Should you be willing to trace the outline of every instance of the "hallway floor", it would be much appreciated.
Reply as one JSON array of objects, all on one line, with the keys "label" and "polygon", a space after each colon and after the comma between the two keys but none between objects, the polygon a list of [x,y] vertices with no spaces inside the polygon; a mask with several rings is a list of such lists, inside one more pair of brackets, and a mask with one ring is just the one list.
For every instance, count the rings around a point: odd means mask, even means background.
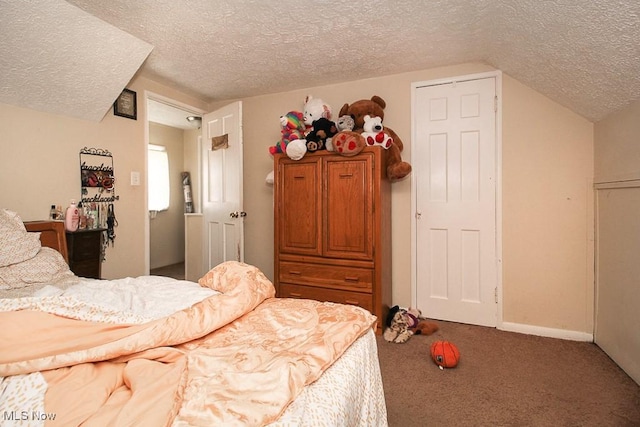
[{"label": "hallway floor", "polygon": [[170,277],[181,280],[185,280],[185,265],[183,261],[182,263],[178,263],[153,269],[151,269],[150,274],[160,276]]}]

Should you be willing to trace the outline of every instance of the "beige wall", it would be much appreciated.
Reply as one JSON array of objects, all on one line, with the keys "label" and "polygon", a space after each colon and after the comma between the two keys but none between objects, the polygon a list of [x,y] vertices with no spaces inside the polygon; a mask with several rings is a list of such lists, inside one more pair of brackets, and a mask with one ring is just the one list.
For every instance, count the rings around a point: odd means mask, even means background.
[{"label": "beige wall", "polygon": [[596,326],[595,335],[596,341],[636,382],[640,383],[640,335],[637,328],[640,323],[640,287],[638,283],[640,275],[638,256],[640,249],[640,169],[640,100],[595,124],[595,174],[597,178],[597,273]]},{"label": "beige wall", "polygon": [[[593,128],[591,123],[508,76],[504,76],[503,89],[504,98],[503,139],[504,189],[503,261],[504,271],[503,305],[505,322],[592,333],[593,280],[592,219]],[[403,158],[411,163],[411,84],[415,82],[489,71],[489,67],[477,64],[435,69],[251,98],[243,100],[243,123],[245,158],[244,188],[247,216],[245,259],[262,269],[271,278],[273,273],[273,222],[269,212],[272,207],[272,188],[264,182],[265,175],[272,169],[272,159],[267,153],[267,147],[275,143],[279,136],[278,117],[291,109],[301,109],[306,93],[321,98],[337,112],[344,103],[379,95],[386,101],[385,124],[394,129],[404,142]],[[411,222],[411,180],[406,180],[392,184],[393,304],[411,305],[411,258],[410,254]]]},{"label": "beige wall", "polygon": [[503,87],[503,273],[504,321],[581,332],[591,333],[593,324],[593,192],[592,187],[593,165],[593,124],[513,79],[505,75]]},{"label": "beige wall", "polygon": [[[311,95],[322,99],[331,106],[337,116],[343,104],[380,95],[386,102],[384,125],[394,129],[404,143],[403,159],[410,162],[411,152],[411,82],[489,71],[494,69],[482,64],[466,64],[458,66],[441,68],[331,85],[251,98],[243,99],[243,126],[245,158],[244,191],[245,210],[248,214],[245,225],[246,241],[252,243],[245,245],[245,260],[259,266],[270,279],[273,273],[273,217],[272,213],[273,197],[272,187],[265,184],[265,176],[273,169],[272,158],[266,149],[279,139],[279,116],[291,110],[302,110],[305,96]],[[411,305],[410,207],[411,203],[411,179],[407,178],[392,185],[392,199],[393,303],[401,305]]]},{"label": "beige wall", "polygon": [[595,166],[595,182],[609,182],[619,180],[640,179],[640,101],[636,101],[627,107],[611,115],[597,123],[595,127]]},{"label": "beige wall", "polygon": [[[134,79],[128,87],[137,92],[138,121],[112,115],[112,110],[107,111],[102,121],[97,123],[0,104],[0,207],[11,209],[18,212],[24,220],[47,219],[49,206],[53,204],[67,205],[71,198],[79,199],[80,193],[79,151],[85,146],[109,150],[113,154],[116,179],[116,193],[121,198],[114,203],[117,222],[115,245],[107,249],[102,271],[103,277],[114,278],[146,274],[146,186],[146,148],[145,135],[146,131],[144,94],[147,90],[202,109],[207,105],[199,100],[142,77]],[[142,181],[140,186],[130,186],[130,174],[133,170],[140,172]]]},{"label": "beige wall", "polygon": [[[593,268],[590,234],[593,212],[589,189],[593,168],[593,135],[590,123],[511,78],[504,76],[503,162],[504,172],[503,210],[504,321],[590,333],[592,282],[589,277],[589,267]],[[116,173],[124,175],[118,189],[121,198],[116,207],[119,223],[115,248],[109,248],[104,271],[108,278],[144,273],[145,218],[144,187],[128,186],[130,170],[144,171],[144,129],[142,123],[107,115],[102,123],[96,124],[1,105],[0,129],[4,132],[0,142],[18,162],[0,159],[0,205],[19,210],[27,220],[47,216],[47,205],[66,202],[77,188],[77,151],[84,145],[102,146],[113,151]],[[272,168],[272,158],[266,149],[279,139],[278,117],[289,110],[302,109],[304,96],[308,94],[324,99],[338,112],[343,103],[378,95],[386,99],[385,124],[393,128],[403,140],[405,147],[403,158],[411,163],[411,83],[493,70],[481,63],[453,66],[243,99],[244,171],[244,209],[248,214],[245,224],[245,260],[259,267],[271,278],[273,273],[273,191],[264,178]],[[411,301],[410,207],[411,201],[411,180],[407,179],[392,185],[393,304],[409,305]],[[21,192],[12,183],[29,179],[50,163],[41,147],[54,147],[57,166],[56,184],[30,184]],[[204,108],[194,100],[139,78],[132,88],[139,91],[145,88],[199,108]],[[27,157],[18,154],[18,143],[26,147]]]},{"label": "beige wall", "polygon": [[150,235],[150,268],[156,268],[183,262],[185,257],[184,246],[185,233],[184,218],[184,200],[181,173],[184,169],[184,130],[154,123],[149,123],[149,143],[166,147],[169,160],[170,188],[170,201],[168,210],[157,212],[156,217],[150,219],[149,225]]}]

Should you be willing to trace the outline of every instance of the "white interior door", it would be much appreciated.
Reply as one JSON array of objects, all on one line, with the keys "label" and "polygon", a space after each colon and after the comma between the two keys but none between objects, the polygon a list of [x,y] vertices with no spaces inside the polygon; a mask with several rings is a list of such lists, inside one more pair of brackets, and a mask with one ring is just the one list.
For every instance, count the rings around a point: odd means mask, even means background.
[{"label": "white interior door", "polygon": [[[235,102],[213,112],[204,115],[202,126],[202,191],[203,231],[204,235],[203,254],[203,268],[207,271],[224,261],[231,260],[244,261],[243,225],[244,217],[242,197],[243,151],[242,126],[242,102]],[[227,144],[212,150],[212,138],[226,136]]]},{"label": "white interior door", "polygon": [[412,153],[415,209],[414,290],[415,304],[429,318],[496,327],[497,321],[496,195],[496,77],[414,88],[414,142]]}]

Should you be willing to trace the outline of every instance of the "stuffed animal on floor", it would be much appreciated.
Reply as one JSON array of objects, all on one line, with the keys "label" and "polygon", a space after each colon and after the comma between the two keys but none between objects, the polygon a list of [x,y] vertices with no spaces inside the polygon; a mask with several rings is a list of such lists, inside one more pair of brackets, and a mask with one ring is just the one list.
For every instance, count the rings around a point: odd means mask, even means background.
[{"label": "stuffed animal on floor", "polygon": [[414,335],[430,335],[437,331],[439,328],[436,323],[425,320],[422,313],[419,309],[410,307],[406,311],[405,315],[409,318],[408,322],[408,326],[409,330],[413,331]]},{"label": "stuffed animal on floor", "polygon": [[421,311],[412,308],[404,309],[396,305],[390,308],[386,321],[387,327],[383,333],[383,337],[387,342],[398,343],[405,343],[411,336],[420,334],[423,335],[429,335],[438,330],[438,325],[427,321],[421,318]]}]

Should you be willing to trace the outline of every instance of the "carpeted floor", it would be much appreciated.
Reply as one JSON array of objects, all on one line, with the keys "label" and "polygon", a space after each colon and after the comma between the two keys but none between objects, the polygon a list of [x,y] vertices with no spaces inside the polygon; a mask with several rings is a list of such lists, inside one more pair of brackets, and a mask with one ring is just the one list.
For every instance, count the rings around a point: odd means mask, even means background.
[{"label": "carpeted floor", "polygon": [[[430,336],[414,336],[406,344],[391,344],[378,337],[378,348],[390,426],[594,426],[640,426],[640,387],[598,347],[592,343],[568,341],[501,331],[491,328],[438,321],[441,330]],[[454,369],[440,370],[432,361],[429,354],[430,344],[436,340],[449,340],[457,345],[461,353],[460,364]]]}]

